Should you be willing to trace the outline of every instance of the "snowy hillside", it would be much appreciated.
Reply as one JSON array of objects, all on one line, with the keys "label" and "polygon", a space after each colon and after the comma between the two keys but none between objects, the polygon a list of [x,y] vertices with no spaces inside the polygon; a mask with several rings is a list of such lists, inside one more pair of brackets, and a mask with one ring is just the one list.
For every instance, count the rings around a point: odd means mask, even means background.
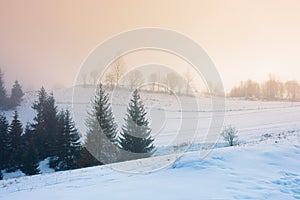
[{"label": "snowy hillside", "polygon": [[[109,199],[195,199],[300,199],[300,161],[298,158],[300,154],[300,132],[285,135],[285,139],[270,138],[257,144],[249,144],[241,146],[223,148],[215,149],[203,160],[199,158],[199,152],[186,153],[183,157],[171,166],[157,172],[144,174],[130,174],[113,171],[114,165],[89,168],[71,171],[40,175],[0,181],[0,199],[12,200],[25,199],[70,199],[74,200],[79,199],[96,199],[100,198]],[[138,168],[143,167],[143,161],[132,161],[124,164],[129,166]],[[154,162],[162,162],[167,157],[161,157]]]},{"label": "snowy hillside", "polygon": [[[142,93],[141,95],[149,111],[149,117],[152,122],[152,133],[156,138],[156,146],[166,146],[178,135],[193,135],[197,132],[196,139],[196,143],[201,142],[209,127],[212,114],[213,113],[211,99],[203,97],[198,98],[199,109],[195,111],[195,99],[191,97],[182,97],[178,100],[175,95],[164,94]],[[242,141],[258,140],[262,134],[269,133],[279,133],[283,131],[293,131],[300,130],[300,102],[279,102],[251,101],[232,99],[228,98],[226,101],[224,125],[232,125],[239,130],[239,136]],[[76,125],[81,133],[85,134],[85,122],[91,101],[95,88],[79,88],[80,93],[78,94],[79,98],[75,98],[72,105],[73,88],[63,89],[53,91],[57,104],[59,109],[65,108],[76,109],[75,117]],[[120,128],[124,122],[123,118],[127,107],[130,95],[127,91],[122,90],[115,92],[114,90],[112,105],[116,119],[118,124]],[[30,107],[37,97],[35,92],[30,92],[25,95],[22,105],[18,107],[20,117],[24,124],[31,122],[35,115],[34,110]],[[200,122],[196,130],[189,129],[189,124],[197,123]],[[5,113],[9,119],[12,117],[12,110]],[[186,126],[180,127],[183,118],[188,124]],[[218,138],[219,132],[215,135],[211,135],[212,139]],[[186,142],[182,137],[182,143]],[[210,141],[206,137],[206,143]],[[211,142],[215,142],[213,139]]]},{"label": "snowy hillside", "polygon": [[[300,199],[300,162],[298,158],[300,154],[300,103],[280,102],[249,101],[234,99],[227,99],[224,125],[231,125],[237,128],[239,132],[240,145],[233,147],[225,147],[224,141],[214,139],[219,137],[218,131],[212,135],[212,140],[207,139],[203,142],[203,138],[209,127],[213,111],[210,98],[201,97],[197,100],[200,106],[195,110],[194,99],[190,97],[180,97],[180,103],[174,95],[143,93],[141,95],[147,107],[151,121],[156,145],[158,150],[154,158],[115,164],[107,166],[89,168],[71,171],[54,173],[47,168],[47,161],[42,162],[40,167],[43,174],[35,176],[15,178],[23,175],[18,172],[4,175],[4,180],[0,182],[0,199],[84,199],[94,199],[98,198],[113,199],[134,199],[138,198],[145,199]],[[90,95],[94,93],[94,88],[79,88],[81,92],[72,105],[72,88],[53,91],[59,108],[72,107],[76,109],[76,124],[82,134],[86,131],[84,123],[89,109]],[[124,90],[120,90],[114,97],[112,106],[115,113],[118,113],[116,117],[119,127],[123,125],[123,119],[130,95]],[[35,92],[25,94],[24,100],[18,109],[22,123],[31,122],[35,114],[31,106],[36,98]],[[181,136],[176,144],[178,149],[187,142],[185,137],[196,132],[195,142],[190,145],[189,151],[180,157],[183,154],[174,154],[174,138]],[[196,130],[190,130],[189,125],[199,121],[200,123]],[[126,171],[141,172],[147,171],[147,173],[122,173],[122,168]],[[178,157],[180,158],[175,164],[169,162]],[[179,129],[183,119],[187,124]],[[10,110],[6,115],[10,118],[12,114]],[[184,109],[180,109],[183,103]],[[162,165],[164,168],[158,171]]]}]

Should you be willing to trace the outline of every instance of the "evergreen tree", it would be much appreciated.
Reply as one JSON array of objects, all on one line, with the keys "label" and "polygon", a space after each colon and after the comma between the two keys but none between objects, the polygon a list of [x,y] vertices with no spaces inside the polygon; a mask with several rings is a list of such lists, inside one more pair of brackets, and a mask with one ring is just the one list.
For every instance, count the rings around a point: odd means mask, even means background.
[{"label": "evergreen tree", "polygon": [[36,112],[36,116],[34,118],[34,122],[32,125],[33,132],[35,136],[36,140],[36,147],[39,153],[39,156],[41,160],[54,155],[55,149],[54,145],[57,126],[57,108],[55,105],[55,100],[52,93],[49,97],[44,88],[42,87],[40,91],[38,93],[38,100],[34,102],[33,107],[33,108]]},{"label": "evergreen tree", "polygon": [[27,148],[25,150],[22,157],[22,162],[21,171],[27,175],[35,175],[40,173],[39,166],[38,152],[37,151],[33,143],[33,141],[31,141],[31,142]]},{"label": "evergreen tree", "polygon": [[34,133],[35,137],[35,141],[36,147],[38,150],[40,154],[39,156],[41,158],[39,159],[46,158],[46,154],[43,150],[44,146],[44,142],[46,139],[47,130],[46,132],[45,110],[45,105],[47,101],[48,97],[48,96],[44,88],[42,87],[38,92],[38,100],[34,102],[33,106],[31,107],[36,111],[36,115],[34,118],[34,122],[32,125],[32,129]]},{"label": "evergreen tree", "polygon": [[53,168],[58,171],[63,170],[75,169],[78,168],[77,161],[79,157],[81,145],[80,141],[80,137],[78,132],[72,119],[69,110],[65,110],[67,111],[61,111],[58,116],[58,133],[56,137],[56,155],[52,158],[51,159],[51,163],[50,163]]},{"label": "evergreen tree", "polygon": [[18,118],[18,114],[16,110],[14,113],[13,119],[9,127],[8,134],[10,139],[9,150],[9,158],[8,165],[9,163],[8,170],[9,171],[14,171],[20,167],[21,163],[23,149],[22,136],[23,130],[21,121]]},{"label": "evergreen tree", "polygon": [[23,93],[21,85],[19,84],[17,80],[16,80],[11,90],[10,105],[11,108],[16,108],[14,107],[19,106],[22,100],[22,98],[24,95],[24,93]]},{"label": "evergreen tree", "polygon": [[0,180],[3,180],[3,175],[1,169],[0,170]]},{"label": "evergreen tree", "polygon": [[87,148],[91,153],[94,156],[99,160],[105,163],[111,163],[116,161],[118,152],[117,141],[116,137],[117,135],[117,125],[114,118],[110,103],[109,102],[109,98],[104,89],[102,84],[100,84],[97,89],[94,101],[92,103],[92,110],[89,114],[89,117],[86,124],[88,129],[85,144]]},{"label": "evergreen tree", "polygon": [[45,111],[45,121],[47,137],[44,144],[47,148],[46,147],[46,152],[48,156],[52,156],[55,155],[56,150],[55,147],[55,138],[57,134],[57,127],[58,119],[57,115],[58,111],[57,112],[57,107],[55,104],[55,100],[53,94],[54,93],[51,93],[48,98],[46,102]]},{"label": "evergreen tree", "polygon": [[39,162],[39,155],[36,147],[35,146],[35,136],[30,123],[27,123],[26,127],[25,128],[24,134],[22,135],[22,139],[24,147],[22,157],[22,161],[21,168],[22,172],[26,174],[27,175],[34,175],[39,173],[39,168],[38,170]]},{"label": "evergreen tree", "polygon": [[3,74],[1,68],[0,70],[0,109],[2,110],[7,109],[7,93],[4,85]]},{"label": "evergreen tree", "polygon": [[9,153],[9,149],[8,151],[9,145],[8,128],[9,124],[4,114],[2,114],[4,113],[0,114],[0,170],[3,169],[5,169],[7,166],[7,160],[6,158]]},{"label": "evergreen tree", "polygon": [[30,123],[27,123],[25,127],[24,134],[22,136],[23,145],[25,146],[29,146],[30,144],[35,142],[35,136]]},{"label": "evergreen tree", "polygon": [[148,120],[146,118],[146,114],[147,114],[145,110],[144,105],[137,90],[135,90],[129,105],[125,119],[125,125],[123,126],[121,136],[119,140],[120,147],[124,150],[128,152],[137,153],[135,154],[131,154],[135,156],[128,158],[124,159],[133,159],[150,156],[154,149],[154,144],[153,146],[154,139],[150,136],[151,131]]},{"label": "evergreen tree", "polygon": [[83,168],[95,166],[101,165],[104,163],[102,163],[98,160],[88,151],[86,147],[81,147],[79,151],[79,157],[77,161],[78,168]]},{"label": "evergreen tree", "polygon": [[80,136],[78,131],[75,126],[75,124],[71,117],[69,110],[66,110],[65,113],[65,131],[66,141],[68,148],[66,152],[65,159],[64,159],[68,167],[68,169],[74,169],[78,168],[77,163],[78,158],[79,156],[79,152],[81,147]]}]

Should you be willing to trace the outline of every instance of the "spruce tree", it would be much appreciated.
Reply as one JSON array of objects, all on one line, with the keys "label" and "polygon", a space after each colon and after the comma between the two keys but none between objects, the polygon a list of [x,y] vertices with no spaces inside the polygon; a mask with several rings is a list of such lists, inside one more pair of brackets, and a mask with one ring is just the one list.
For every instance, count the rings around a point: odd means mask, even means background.
[{"label": "spruce tree", "polygon": [[16,80],[11,90],[10,105],[11,108],[16,108],[14,107],[19,106],[22,100],[22,98],[24,95],[24,93],[23,93],[21,85],[19,84],[17,80]]},{"label": "spruce tree", "polygon": [[22,137],[24,148],[22,156],[22,160],[21,169],[26,175],[31,175],[38,174],[39,172],[38,168],[39,164],[39,155],[36,147],[35,146],[35,136],[30,124],[31,123],[27,123],[24,133],[22,136]]},{"label": "spruce tree", "polygon": [[102,163],[93,156],[86,147],[81,147],[79,153],[79,157],[77,161],[78,168],[83,168],[95,166],[101,165],[104,163]]},{"label": "spruce tree", "polygon": [[9,153],[9,143],[8,128],[9,124],[4,114],[2,112],[0,115],[0,170],[3,169],[5,169],[7,166],[7,156]]},{"label": "spruce tree", "polygon": [[35,142],[35,136],[30,123],[27,123],[25,127],[24,134],[22,135],[23,145],[25,146],[29,146],[30,144]]},{"label": "spruce tree", "polygon": [[34,118],[34,122],[32,125],[32,129],[34,133],[35,137],[35,141],[36,147],[38,150],[40,154],[40,159],[43,159],[47,157],[44,148],[44,143],[46,139],[47,132],[46,128],[45,111],[45,105],[47,101],[48,97],[48,96],[44,88],[42,87],[38,92],[38,100],[34,102],[33,106],[32,107],[35,111],[36,112],[36,116]]},{"label": "spruce tree", "polygon": [[22,136],[23,130],[21,121],[18,118],[18,113],[16,110],[14,113],[13,119],[9,127],[8,134],[10,139],[9,150],[9,159],[8,164],[9,162],[8,171],[14,171],[20,167],[21,163],[23,149]]},{"label": "spruce tree", "polygon": [[2,71],[0,68],[0,109],[3,110],[7,109],[7,94],[4,84],[4,80]]},{"label": "spruce tree", "polygon": [[124,150],[128,152],[136,153],[133,157],[125,158],[123,159],[133,159],[150,156],[154,148],[154,143],[153,145],[154,139],[150,136],[151,131],[148,120],[146,118],[147,114],[145,110],[144,105],[137,90],[133,91],[133,95],[128,107],[127,112],[125,119],[125,124],[122,128],[122,132],[119,141],[120,147]]},{"label": "spruce tree", "polygon": [[33,122],[32,127],[36,140],[36,147],[39,153],[39,156],[41,160],[54,155],[55,149],[54,145],[57,126],[57,108],[55,104],[55,100],[52,94],[49,96],[46,92],[43,86],[38,93],[38,100],[34,102],[32,107],[36,111],[36,115],[34,118],[34,124]]},{"label": "spruce tree", "polygon": [[58,171],[65,170],[74,169],[78,168],[77,163],[77,161],[79,157],[81,145],[80,141],[80,137],[78,132],[72,119],[69,110],[65,110],[67,111],[61,111],[58,116],[58,130],[57,128],[58,133],[56,137],[56,142],[55,146],[57,151],[56,150],[56,155],[52,158],[51,159],[50,163],[53,168]]},{"label": "spruce tree", "polygon": [[74,121],[73,121],[69,110],[66,110],[65,113],[65,131],[66,141],[68,148],[66,152],[65,159],[66,164],[68,167],[68,169],[74,169],[78,168],[77,163],[78,157],[79,159],[79,154],[81,146],[80,137],[78,130],[76,129]]},{"label": "spruce tree", "polygon": [[51,93],[48,98],[46,102],[45,109],[45,122],[46,127],[47,139],[44,144],[46,147],[46,153],[48,156],[52,156],[55,155],[56,150],[55,147],[55,139],[57,132],[57,123],[58,119],[57,114],[58,113],[57,108],[53,94],[54,93]]},{"label": "spruce tree", "polygon": [[22,163],[21,170],[24,174],[29,175],[35,175],[40,173],[39,166],[38,152],[37,151],[33,143],[33,141],[31,141],[31,143],[27,147],[24,152],[22,158]]},{"label": "spruce tree", "polygon": [[117,125],[115,121],[109,100],[108,94],[105,91],[101,83],[97,88],[95,97],[92,103],[92,110],[89,114],[86,125],[88,130],[87,133],[85,144],[87,148],[91,153],[94,156],[103,163],[111,163],[117,161],[117,140],[116,135],[117,137]]}]

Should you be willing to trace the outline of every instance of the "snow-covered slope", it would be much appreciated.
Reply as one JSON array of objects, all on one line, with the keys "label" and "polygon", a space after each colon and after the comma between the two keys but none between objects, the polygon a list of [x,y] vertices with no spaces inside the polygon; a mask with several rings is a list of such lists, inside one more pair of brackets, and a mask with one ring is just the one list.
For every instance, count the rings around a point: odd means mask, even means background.
[{"label": "snow-covered slope", "polygon": [[[193,152],[187,153],[174,164],[164,169],[153,173],[141,174],[130,174],[113,171],[114,165],[89,168],[77,170],[12,179],[0,181],[0,199],[12,200],[25,199],[70,199],[74,200],[79,199],[179,199],[300,199],[300,160],[298,159],[300,155],[300,132],[285,135],[285,138],[269,138],[256,144],[250,144],[239,146],[215,149],[204,159],[200,159],[199,152]],[[124,164],[138,169],[143,161],[132,161]],[[162,157],[155,162],[160,162],[166,158]]]},{"label": "snow-covered slope", "polygon": [[[195,111],[195,99],[191,97],[180,97],[180,99],[173,95],[165,94],[142,93],[141,95],[149,111],[149,117],[152,122],[152,133],[156,139],[156,146],[168,146],[173,139],[180,134],[184,136],[193,135],[196,133],[196,143],[202,142],[210,125],[212,113],[213,113],[211,99],[200,96],[197,100],[199,104],[199,109]],[[293,131],[300,130],[300,102],[276,102],[254,101],[248,101],[228,98],[226,101],[224,125],[231,125],[236,127],[239,131],[239,136],[242,141],[257,140],[262,134],[269,133],[278,133],[284,131]],[[76,125],[81,133],[84,134],[86,129],[85,122],[91,101],[95,88],[91,87],[84,88],[80,87],[77,91],[77,96],[72,103],[73,88],[62,89],[53,91],[59,109],[65,108],[76,109],[75,117],[76,121]],[[118,90],[113,92],[113,111],[120,128],[124,122],[123,120],[130,96],[129,92],[125,90]],[[25,96],[21,106],[18,107],[19,114],[24,124],[31,122],[35,114],[31,104],[37,99],[36,92],[28,92]],[[211,135],[212,140],[207,139],[205,142],[210,142],[214,143],[219,134],[217,131],[215,135]],[[197,130],[189,128],[199,121]],[[10,119],[12,116],[12,111],[7,111],[6,114]],[[182,137],[181,143],[188,142]],[[182,127],[182,123],[187,123],[183,126]],[[182,107],[185,110],[181,111]]]},{"label": "snow-covered slope", "polygon": [[[300,137],[300,103],[278,102],[249,101],[234,99],[226,99],[225,125],[233,125],[239,130],[240,146],[224,148],[224,141],[206,140],[204,145],[201,139],[210,124],[211,116],[213,112],[210,99],[203,97],[198,98],[200,109],[194,110],[194,99],[190,97],[180,97],[181,102],[174,96],[166,94],[141,93],[149,112],[156,144],[158,150],[155,158],[140,160],[100,167],[96,167],[65,172],[51,173],[47,167],[47,161],[43,161],[40,166],[44,174],[30,177],[12,178],[23,174],[5,174],[6,180],[0,181],[0,199],[89,199],[96,199],[100,198],[109,199],[211,199],[300,199]],[[53,91],[59,108],[58,109],[75,106],[79,114],[75,115],[77,126],[82,134],[85,130],[84,123],[89,106],[90,98],[89,94],[93,94],[95,88],[81,88],[80,98],[72,103],[72,88]],[[172,154],[174,147],[168,144],[179,134],[188,135],[196,132],[189,128],[189,124],[178,132],[178,126],[182,121],[183,115],[187,123],[201,122],[196,131],[198,133],[195,143],[191,147],[176,163],[169,165],[172,160],[182,154]],[[119,91],[113,102],[113,109],[120,127],[123,122],[123,116],[126,110],[129,96],[126,91]],[[18,109],[21,120],[25,123],[32,120],[35,114],[31,107],[36,97],[36,92],[27,93],[22,104]],[[127,171],[141,172],[156,170],[151,173],[131,174],[119,172],[121,168]],[[185,104],[185,115],[180,110],[181,104]],[[195,113],[200,113],[198,118],[189,117]],[[5,113],[9,117],[13,114],[9,111]],[[178,142],[185,143],[184,137]],[[218,137],[219,133],[215,132],[214,138]],[[157,166],[165,166],[161,171]],[[179,143],[176,148],[181,148]],[[203,160],[202,155],[207,155]]]}]

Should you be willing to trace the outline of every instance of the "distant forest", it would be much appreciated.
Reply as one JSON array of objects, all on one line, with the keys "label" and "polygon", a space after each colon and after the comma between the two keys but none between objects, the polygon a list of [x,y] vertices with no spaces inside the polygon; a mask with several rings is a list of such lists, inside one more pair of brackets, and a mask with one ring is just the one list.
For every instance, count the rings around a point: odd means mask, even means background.
[{"label": "distant forest", "polygon": [[266,100],[270,101],[277,100],[300,101],[300,86],[299,82],[295,80],[291,80],[286,82],[282,82],[273,75],[270,75],[268,80],[260,84],[257,82],[250,80],[243,82],[242,82],[237,86],[233,88],[232,89],[228,95],[230,97],[239,97],[252,100]]}]

